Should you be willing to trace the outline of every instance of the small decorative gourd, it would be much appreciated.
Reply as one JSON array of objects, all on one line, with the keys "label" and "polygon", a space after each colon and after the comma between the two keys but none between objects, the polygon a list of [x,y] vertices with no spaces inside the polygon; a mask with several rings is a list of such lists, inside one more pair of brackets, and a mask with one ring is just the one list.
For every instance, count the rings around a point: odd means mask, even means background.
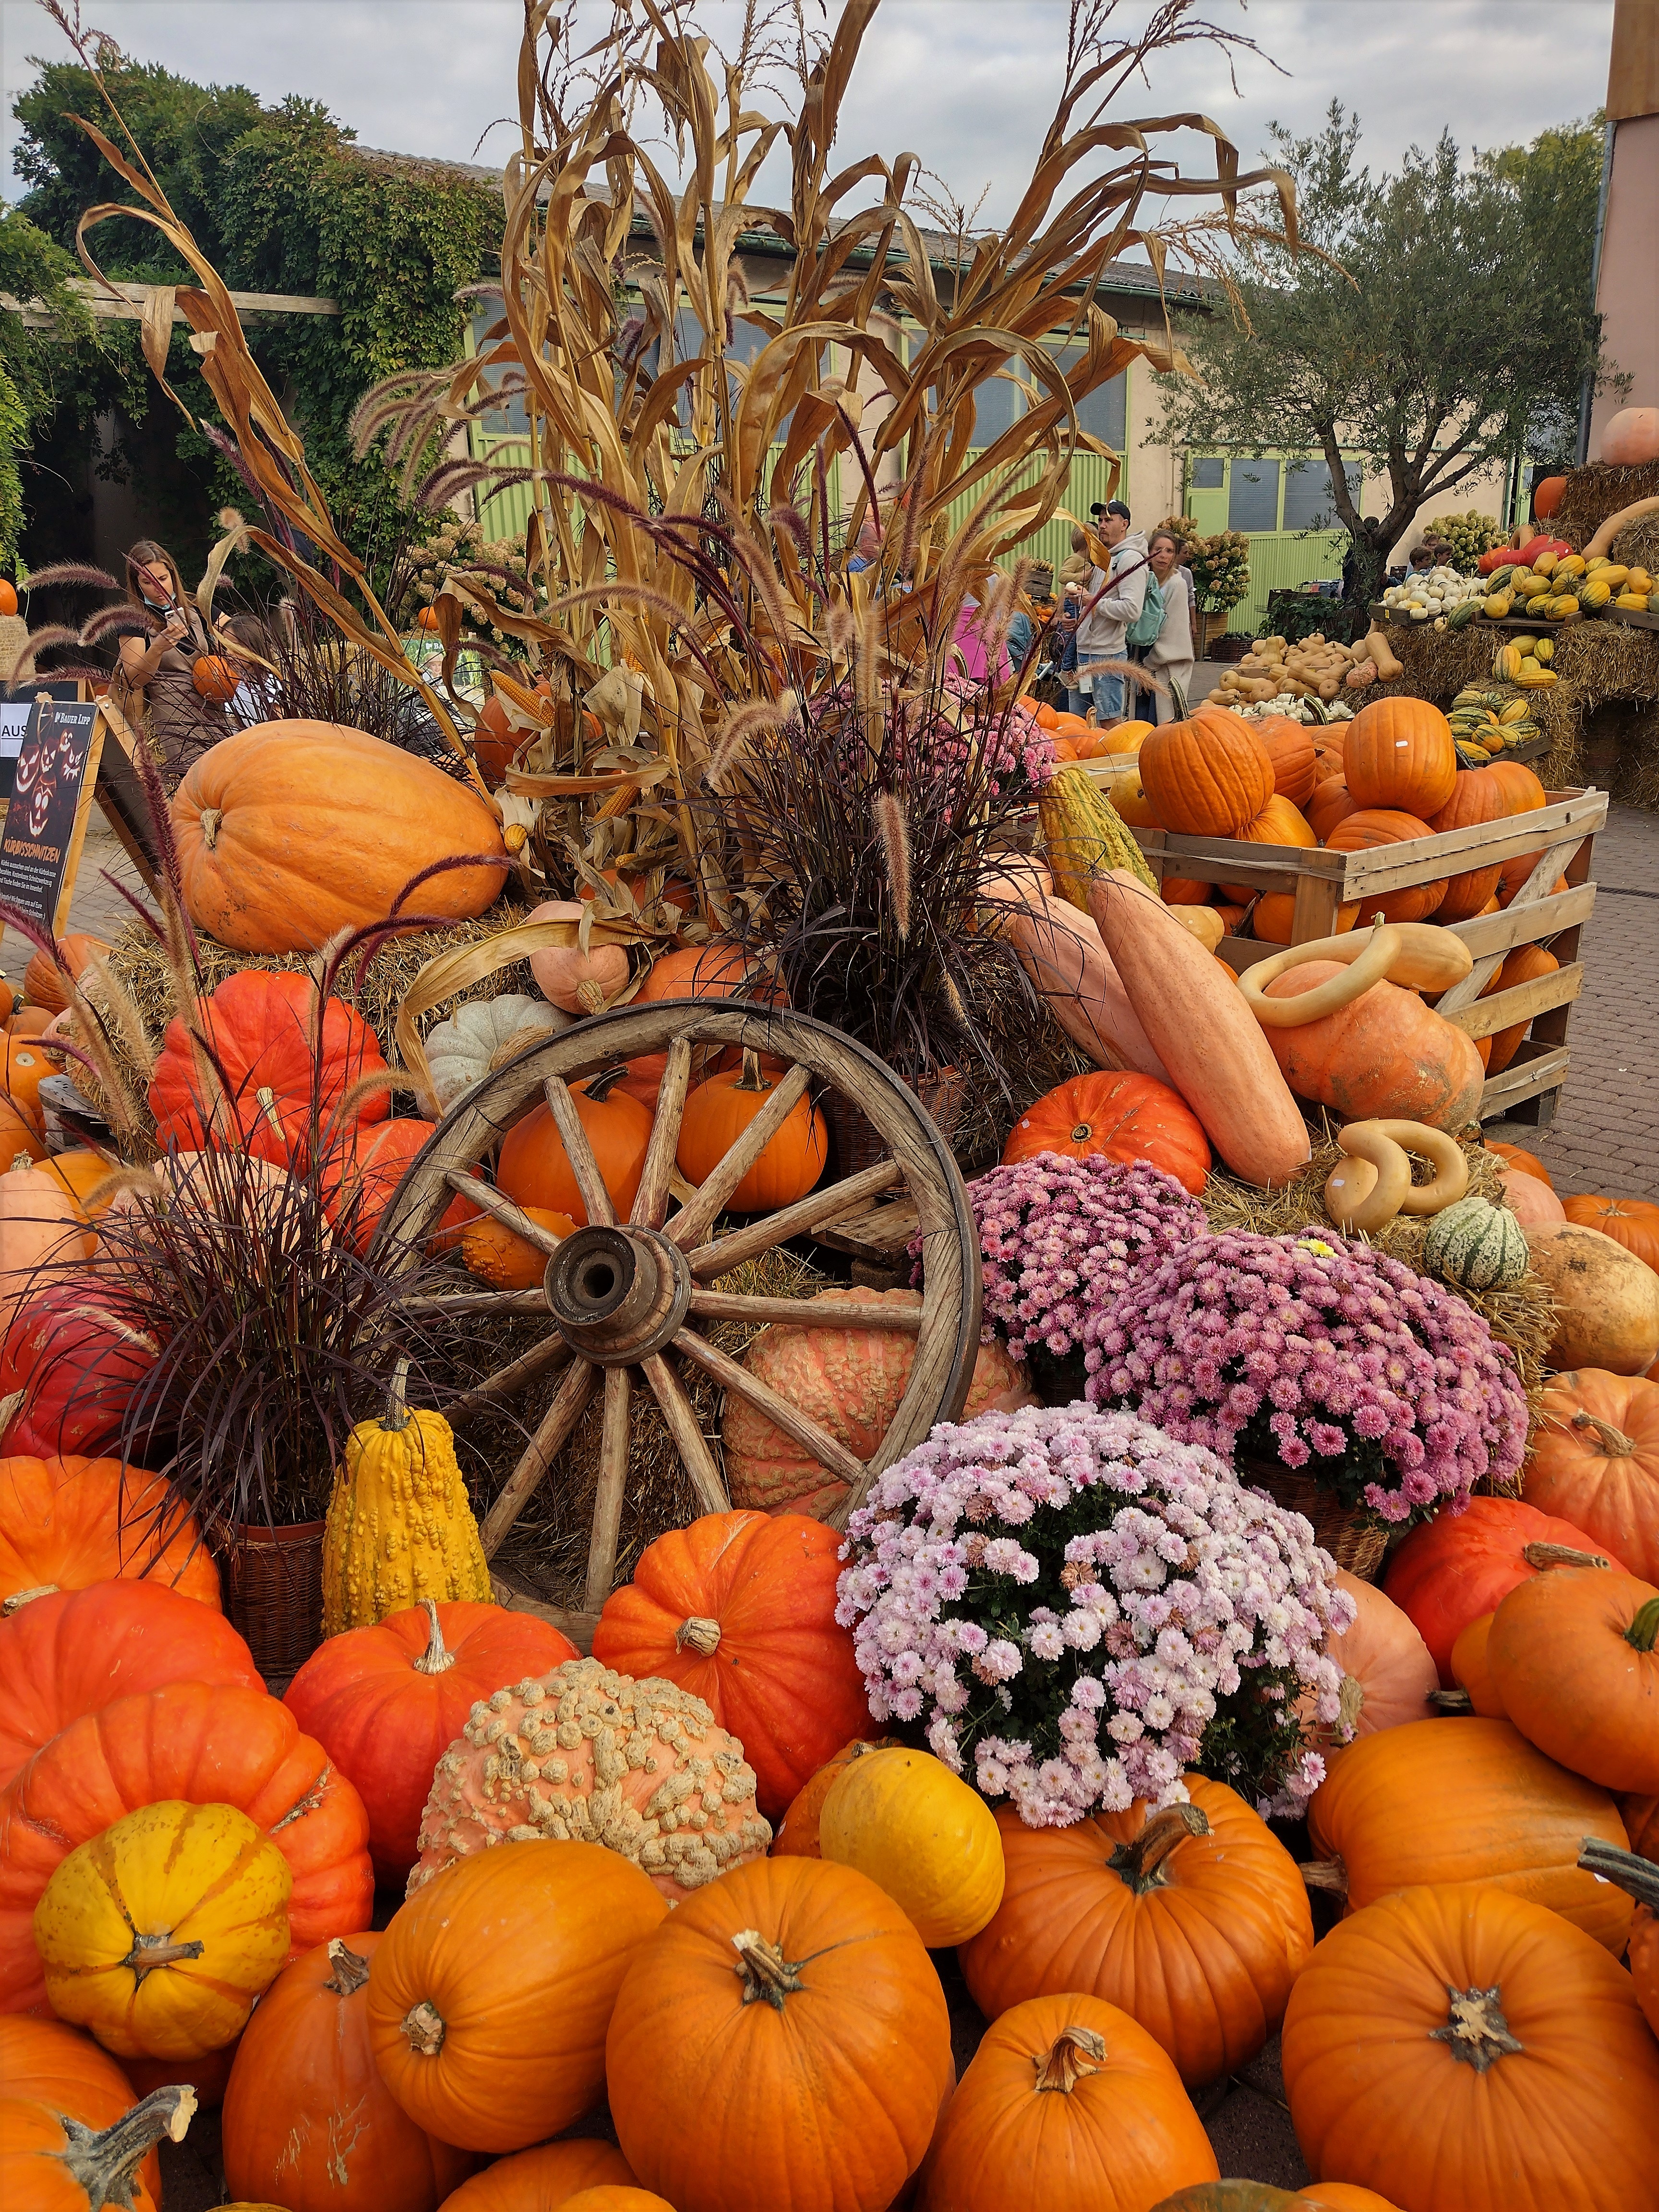
[{"label": "small decorative gourd", "polygon": [[439,1602],[490,1601],[492,1589],[477,1525],[457,1461],[450,1425],[434,1411],[409,1410],[404,1401],[409,1362],[398,1362],[382,1418],[357,1424],[348,1443],[328,1510],[323,1558],[324,1635],[368,1626],[428,1597]]},{"label": "small decorative gourd", "polygon": [[1425,1238],[1423,1259],[1426,1270],[1470,1291],[1506,1288],[1520,1282],[1528,1272],[1529,1255],[1524,1231],[1512,1212],[1474,1195],[1460,1200],[1436,1215]]},{"label": "small decorative gourd", "polygon": [[461,1094],[525,1048],[568,1026],[571,1017],[558,1007],[522,994],[510,994],[465,1004],[432,1030],[425,1040],[425,1051],[431,1073],[433,1094],[440,1110],[446,1111]]}]

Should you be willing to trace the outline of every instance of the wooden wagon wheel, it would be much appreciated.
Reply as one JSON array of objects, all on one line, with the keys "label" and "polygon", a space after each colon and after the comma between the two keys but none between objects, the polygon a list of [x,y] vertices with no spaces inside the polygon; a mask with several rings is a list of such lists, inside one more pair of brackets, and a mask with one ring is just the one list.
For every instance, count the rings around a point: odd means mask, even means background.
[{"label": "wooden wagon wheel", "polygon": [[[458,1099],[398,1185],[377,1230],[377,1250],[412,1266],[458,1194],[549,1256],[541,1289],[440,1296],[447,1311],[548,1316],[550,1336],[457,1401],[451,1418],[510,1397],[551,1368],[567,1368],[544,1415],[483,1524],[484,1553],[493,1557],[599,1387],[604,1395],[599,1472],[587,1571],[586,1607],[597,1612],[611,1589],[628,1466],[630,1398],[639,1376],[653,1396],[705,1510],[729,1510],[729,1494],[674,1363],[685,1360],[737,1393],[850,1488],[832,1521],[842,1526],[878,1474],[964,1406],[979,1342],[981,1275],[976,1231],[962,1180],[948,1146],[911,1091],[869,1050],[821,1022],[747,1002],[678,1000],[604,1014],[529,1048]],[[891,1328],[918,1338],[910,1377],[888,1429],[867,1462],[704,1337],[701,1322]],[[927,1261],[921,1309],[739,1296],[715,1287],[730,1271],[884,1191],[902,1187],[916,1205]],[[811,1083],[853,1098],[888,1148],[885,1158],[775,1213],[714,1233],[732,1192]],[[746,1130],[675,1213],[668,1211],[678,1136],[696,1047],[750,1047],[793,1063]],[[627,1222],[619,1224],[570,1093],[571,1082],[619,1062],[665,1050],[666,1065],[638,1192]],[[582,1194],[588,1224],[562,1240],[550,1235],[476,1171],[503,1133],[544,1097]]]}]

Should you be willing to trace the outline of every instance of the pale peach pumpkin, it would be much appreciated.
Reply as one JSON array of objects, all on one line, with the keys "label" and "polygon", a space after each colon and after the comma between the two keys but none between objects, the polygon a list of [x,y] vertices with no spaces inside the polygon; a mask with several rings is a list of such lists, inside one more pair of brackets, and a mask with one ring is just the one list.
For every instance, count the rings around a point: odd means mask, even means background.
[{"label": "pale peach pumpkin", "polygon": [[1386,1729],[1433,1717],[1428,1697],[1439,1687],[1438,1670],[1425,1643],[1411,1618],[1380,1589],[1340,1568],[1335,1571],[1336,1583],[1356,1604],[1358,1614],[1347,1630],[1329,1638],[1327,1652],[1342,1671],[1340,1719],[1334,1725],[1317,1723],[1312,1698],[1304,1698],[1299,1706],[1309,1741],[1328,1758],[1342,1745]]},{"label": "pale peach pumpkin", "polygon": [[[887,1431],[909,1378],[917,1339],[896,1330],[866,1327],[793,1328],[781,1323],[761,1332],[744,1354],[744,1364],[861,1460],[869,1460]],[[727,1393],[723,1436],[728,1485],[734,1506],[771,1512],[787,1510],[823,1518],[841,1503],[848,1486],[732,1391]],[[981,1346],[962,1420],[989,1409],[1009,1411],[1035,1402],[1023,1370],[1000,1345]],[[902,1288],[878,1291],[855,1287],[820,1291],[813,1304],[921,1305],[920,1293]]]}]

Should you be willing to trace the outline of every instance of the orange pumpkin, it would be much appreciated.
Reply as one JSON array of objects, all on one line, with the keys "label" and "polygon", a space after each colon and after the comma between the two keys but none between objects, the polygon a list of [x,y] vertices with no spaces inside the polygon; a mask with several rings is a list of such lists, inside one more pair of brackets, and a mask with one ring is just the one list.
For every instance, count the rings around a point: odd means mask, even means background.
[{"label": "orange pumpkin", "polygon": [[1488,1663],[1488,1647],[1494,1613],[1487,1613],[1469,1622],[1459,1635],[1451,1650],[1450,1668],[1455,1686],[1468,1697],[1474,1714],[1481,1718],[1502,1720],[1508,1717]]},{"label": "orange pumpkin", "polygon": [[1160,894],[1166,904],[1202,906],[1211,903],[1216,886],[1207,882],[1165,875],[1160,884]]},{"label": "orange pumpkin", "polygon": [[[700,946],[677,948],[658,956],[635,999],[637,1005],[653,1004],[666,999],[745,999],[769,1005],[786,1005],[787,996],[781,985],[758,968],[750,954],[727,940],[715,939]],[[623,1088],[653,1110],[667,1059],[666,1051],[642,1055],[630,1064]],[[714,1065],[727,1064],[722,1056]]]},{"label": "orange pumpkin", "polygon": [[1327,1652],[1342,1671],[1339,1720],[1331,1725],[1317,1721],[1310,1692],[1300,1702],[1307,1739],[1328,1759],[1349,1742],[1387,1729],[1432,1716],[1429,1698],[1440,1684],[1436,1662],[1412,1619],[1380,1589],[1340,1568],[1335,1571],[1336,1583],[1356,1603],[1356,1618],[1346,1630],[1328,1637]]},{"label": "orange pumpkin", "polygon": [[563,2138],[495,2161],[445,2200],[445,2212],[553,2212],[568,2205],[574,2193],[604,2186],[628,2189],[635,2183],[631,2167],[612,2143],[594,2138]]},{"label": "orange pumpkin", "polygon": [[1484,773],[1497,777],[1507,799],[1506,814],[1511,817],[1541,809],[1548,804],[1547,793],[1534,771],[1527,764],[1505,758],[1494,759]]},{"label": "orange pumpkin", "polygon": [[63,1185],[83,1218],[94,1222],[109,1208],[115,1193],[112,1188],[93,1203],[92,1194],[120,1172],[119,1167],[89,1149],[77,1149],[48,1157],[40,1164],[44,1171]]},{"label": "orange pumpkin", "polygon": [[[1546,1910],[1487,1887],[1416,1887],[1359,1911],[1324,1939],[1291,1995],[1282,2045],[1284,2080],[1298,2141],[1314,2172],[1340,2173],[1417,2212],[1614,2212],[1650,2197],[1659,2159],[1659,2049],[1644,2021],[1629,1976],[1601,1948]],[[1433,1723],[1453,1736],[1498,1723]]]},{"label": "orange pumpkin", "polygon": [[[852,1869],[799,1856],[743,1863],[682,1902],[629,1960],[605,2039],[605,2081],[619,2145],[641,2183],[689,2212],[837,2212],[842,2206],[887,2206],[921,2161],[951,2078],[950,2021],[939,1980],[913,1926],[876,1885]],[[803,2160],[799,2136],[780,2116],[811,2112],[814,2154]]]},{"label": "orange pumpkin", "polygon": [[500,785],[523,737],[531,732],[514,730],[507,708],[498,695],[492,694],[483,707],[471,732],[474,758],[487,783],[493,790]]},{"label": "orange pumpkin", "polygon": [[[1430,820],[1429,826],[1436,835],[1468,828],[1505,817],[1510,811],[1510,797],[1503,781],[1492,768],[1463,771],[1457,775],[1451,796]],[[1498,889],[1501,869],[1498,863],[1489,866],[1464,872],[1450,878],[1437,917],[1443,926],[1461,921],[1480,914]]]},{"label": "orange pumpkin", "polygon": [[24,1006],[18,1010],[7,1024],[9,1033],[15,1036],[40,1036],[49,1026],[55,1017],[46,1007],[36,1006]]},{"label": "orange pumpkin", "polygon": [[1273,769],[1275,793],[1297,808],[1304,808],[1313,793],[1319,778],[1317,754],[1313,728],[1285,716],[1256,718],[1255,727],[1269,753]]},{"label": "orange pumpkin", "polygon": [[[32,957],[25,971],[24,990],[32,1006],[54,1014],[64,1011],[69,1002],[63,972],[57,963],[38,950]],[[58,950],[73,978],[78,979],[86,969],[91,952],[106,955],[111,951],[106,944],[87,933],[71,933],[58,940]]]},{"label": "orange pumpkin", "polygon": [[1140,2212],[1172,2191],[1220,2178],[1214,2152],[1170,2062],[1151,2036],[1118,2008],[1086,1994],[1036,1997],[1005,2013],[990,2027],[941,2118],[927,2163],[927,2203],[939,2212],[1006,2212],[1014,2205],[1041,2206],[1043,2212]]},{"label": "orange pumpkin", "polygon": [[1129,1072],[1109,1071],[1072,1078],[1029,1106],[1012,1128],[1000,1162],[1006,1166],[1048,1152],[1073,1159],[1097,1156],[1120,1162],[1144,1161],[1172,1176],[1194,1195],[1202,1191],[1208,1176],[1212,1154],[1202,1125],[1176,1091],[1152,1077]]},{"label": "orange pumpkin", "polygon": [[[1326,839],[1328,850],[1346,852],[1372,850],[1431,836],[1427,822],[1401,811],[1362,809],[1341,820]],[[1411,922],[1423,920],[1436,912],[1447,890],[1446,878],[1393,890],[1379,896],[1368,893],[1364,899],[1367,921],[1378,912],[1389,922]]]},{"label": "orange pumpkin", "polygon": [[1548,520],[1555,513],[1566,488],[1567,480],[1565,475],[1553,475],[1538,481],[1533,488],[1532,501],[1533,513],[1539,520]]},{"label": "orange pumpkin", "polygon": [[[617,1216],[625,1217],[637,1193],[652,1126],[652,1115],[621,1086],[622,1070],[613,1068],[572,1086],[575,1109]],[[539,1103],[512,1127],[502,1143],[495,1176],[499,1188],[522,1207],[563,1214],[580,1226],[587,1221],[586,1209],[563,1146],[546,1103]]]},{"label": "orange pumpkin", "polygon": [[[532,1290],[544,1283],[548,1261],[547,1255],[491,1216],[480,1213],[464,1225],[460,1238],[461,1255],[468,1270],[501,1291]],[[522,1209],[532,1223],[561,1239],[574,1233],[576,1224],[568,1215],[532,1206]]]},{"label": "orange pumpkin", "polygon": [[1143,743],[1138,753],[1141,786],[1159,823],[1169,830],[1212,836],[1235,836],[1260,813],[1274,791],[1273,761],[1264,741],[1249,722],[1224,708],[1201,708],[1188,720],[1158,727]]},{"label": "orange pumpkin", "polygon": [[1006,1873],[1002,1902],[988,1926],[957,1951],[974,2002],[993,2021],[1031,1998],[1084,1992],[1128,2013],[1171,2059],[1188,2087],[1204,2087],[1250,2061],[1278,2027],[1291,1984],[1312,1950],[1314,1936],[1306,1890],[1292,1859],[1255,1812],[1227,1787],[1195,1774],[1186,1777],[1191,1802],[1153,1811],[1139,1801],[1125,1813],[1102,1812],[1063,1828],[1029,1828],[1006,1807],[998,1811]]},{"label": "orange pumpkin", "polygon": [[157,1525],[167,1487],[162,1479],[112,1460],[70,1456],[44,1459],[21,1456],[0,1459],[0,1600],[47,1589],[76,1589],[117,1577],[148,1577],[218,1609],[219,1577],[192,1517],[179,1509]]},{"label": "orange pumpkin", "polygon": [[[1406,1118],[1454,1132],[1474,1116],[1485,1076],[1480,1056],[1468,1034],[1435,1013],[1413,992],[1382,981],[1350,1004],[1303,1026],[1266,1030],[1265,1036],[1290,1087],[1299,1097],[1332,1107],[1345,1120]],[[1265,987],[1268,997],[1291,997],[1345,971],[1338,963],[1315,961],[1292,969]]]},{"label": "orange pumpkin", "polygon": [[1659,459],[1659,405],[1638,404],[1621,409],[1607,421],[1601,434],[1599,459],[1606,466],[1638,466]]},{"label": "orange pumpkin", "polygon": [[1507,1166],[1540,1181],[1553,1189],[1553,1182],[1547,1169],[1536,1155],[1525,1149],[1487,1138],[1484,1139],[1484,1148],[1498,1156]]},{"label": "orange pumpkin", "polygon": [[382,1933],[356,1932],[318,1946],[289,1965],[264,1993],[242,2036],[223,2101],[222,2137],[225,2177],[233,2197],[260,2203],[280,2197],[288,2212],[434,2212],[472,2169],[473,2157],[421,2131],[395,2101],[376,2071],[369,2041],[367,1993]]},{"label": "orange pumpkin", "polygon": [[605,2035],[629,1960],[668,1913],[667,1904],[635,1863],[596,1843],[509,1842],[458,1860],[426,1883],[398,1911],[377,1954],[368,1992],[370,2045],[381,2079],[410,2118],[428,2134],[470,2149],[516,2151],[562,2130],[592,2105],[605,2083]]},{"label": "orange pumpkin", "polygon": [[773,1856],[821,1857],[819,1824],[823,1802],[848,1765],[872,1750],[896,1746],[897,1738],[883,1737],[870,1741],[857,1737],[848,1741],[808,1779],[791,1802],[773,1842]]},{"label": "orange pumpkin", "polygon": [[[93,2130],[107,2128],[121,2118],[135,2103],[131,2086],[121,2065],[86,2035],[56,2020],[0,2013],[0,2083],[5,2101],[42,2105],[60,2121],[66,2117]],[[133,2212],[157,2212],[161,2201],[159,2156],[151,2148],[137,2169],[133,2191]],[[8,2171],[8,2131],[0,2125],[0,2191]],[[15,2212],[32,2212],[33,2199],[19,2199]]]},{"label": "orange pumpkin", "polygon": [[[1312,849],[1318,842],[1315,831],[1290,799],[1275,793],[1255,818],[1237,833],[1239,842],[1261,845]],[[1255,895],[1249,885],[1230,884],[1222,886],[1226,896],[1242,905]]]},{"label": "orange pumpkin", "polygon": [[456,921],[477,916],[494,902],[504,880],[506,856],[499,823],[478,792],[411,753],[355,730],[304,720],[260,724],[220,740],[193,762],[174,796],[171,810],[187,908],[193,921],[218,941],[247,952],[311,951],[338,931],[383,921],[413,877],[441,862],[465,858],[479,862],[430,876],[412,896],[410,910]]},{"label": "orange pumpkin", "polygon": [[1529,1505],[1576,1522],[1595,1546],[1617,1555],[1632,1574],[1659,1583],[1659,1382],[1585,1368],[1550,1376],[1539,1404],[1539,1425],[1522,1477],[1522,1494]]},{"label": "orange pumpkin", "polygon": [[1344,774],[1350,790],[1361,810],[1398,810],[1424,822],[1449,802],[1459,775],[1455,741],[1447,718],[1428,702],[1405,695],[1376,700],[1363,708],[1348,726],[1343,742]]},{"label": "orange pumpkin", "polygon": [[1608,1236],[1653,1269],[1659,1270],[1659,1206],[1646,1200],[1585,1194],[1569,1196],[1563,1201],[1566,1218]]},{"label": "orange pumpkin", "polygon": [[188,2087],[173,2084],[135,2104],[130,2098],[122,2114],[106,2127],[90,2129],[53,2101],[9,2097],[0,2101],[0,2201],[21,2212],[101,2212],[105,2207],[139,2208],[147,2212],[160,2205],[159,2180],[148,2185],[144,2177],[156,2174],[156,2146],[164,2139],[182,2140],[196,2104]]},{"label": "orange pumpkin", "polygon": [[195,659],[192,670],[192,685],[198,695],[212,704],[225,704],[234,698],[243,679],[239,668],[229,659],[219,655],[201,655]]},{"label": "orange pumpkin", "polygon": [[[700,1187],[765,1107],[777,1081],[763,1068],[758,1054],[744,1050],[740,1068],[716,1073],[696,1085],[686,1099],[677,1151],[677,1165],[690,1183]],[[827,1158],[828,1139],[823,1118],[805,1097],[800,1097],[737,1185],[727,1203],[734,1211],[771,1212],[792,1204],[810,1192],[820,1180]]]},{"label": "orange pumpkin", "polygon": [[[1483,997],[1534,981],[1559,969],[1557,958],[1540,945],[1528,944],[1513,948],[1480,994]],[[1496,1074],[1510,1066],[1530,1024],[1530,1018],[1492,1034],[1486,1065],[1489,1074]],[[1446,919],[1443,907],[1439,919]]]},{"label": "orange pumpkin", "polygon": [[1256,901],[1250,917],[1251,933],[1257,941],[1288,945],[1292,940],[1295,899],[1292,894],[1263,894]]},{"label": "orange pumpkin", "polygon": [[349,1213],[355,1249],[365,1254],[388,1204],[407,1170],[436,1128],[434,1123],[412,1117],[377,1121],[353,1120],[337,1133],[329,1167],[338,1173],[339,1182],[324,1198],[327,1217],[337,1231]]},{"label": "orange pumpkin", "polygon": [[1486,1653],[1492,1680],[1510,1717],[1523,1735],[1558,1762],[1610,1790],[1633,1794],[1659,1793],[1659,1588],[1636,1577],[1594,1569],[1562,1570],[1524,1582],[1505,1597],[1496,1611]]}]

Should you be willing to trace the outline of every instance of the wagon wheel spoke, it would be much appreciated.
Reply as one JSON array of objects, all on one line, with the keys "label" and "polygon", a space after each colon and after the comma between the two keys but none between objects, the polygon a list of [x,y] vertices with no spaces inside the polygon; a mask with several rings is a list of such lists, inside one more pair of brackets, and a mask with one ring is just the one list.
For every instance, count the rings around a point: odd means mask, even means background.
[{"label": "wagon wheel spoke", "polygon": [[901,1183],[903,1170],[889,1158],[839,1182],[814,1192],[797,1202],[689,1252],[691,1273],[700,1281],[713,1280],[795,1237],[851,1210],[861,1201]]},{"label": "wagon wheel spoke", "polygon": [[[559,1334],[554,1334],[454,1400],[446,1409],[446,1416],[453,1425],[488,1404],[498,1402],[515,1395],[547,1369],[562,1364],[571,1356],[568,1346]],[[538,1310],[545,1314],[545,1298],[538,1291]]]},{"label": "wagon wheel spoke", "polygon": [[490,1510],[482,1533],[485,1558],[493,1558],[577,1422],[595,1386],[598,1370],[592,1362],[574,1360],[530,1442]]},{"label": "wagon wheel spoke", "polygon": [[501,1192],[465,1170],[452,1169],[446,1171],[446,1181],[454,1191],[550,1258],[556,1251],[562,1239],[537,1223]]},{"label": "wagon wheel spoke", "polygon": [[599,1478],[591,1534],[585,1604],[588,1612],[599,1612],[610,1595],[614,1577],[622,1510],[628,1470],[629,1438],[630,1371],[627,1366],[617,1365],[605,1368]]},{"label": "wagon wheel spoke", "polygon": [[661,1352],[647,1355],[641,1365],[683,1462],[706,1511],[722,1512],[730,1511],[730,1494],[687,1392],[665,1356]]},{"label": "wagon wheel spoke", "polygon": [[825,1470],[853,1486],[862,1481],[865,1464],[808,1416],[730,1357],[691,1330],[683,1328],[674,1340],[674,1348],[742,1398],[813,1455]]},{"label": "wagon wheel spoke", "polygon": [[562,1079],[556,1075],[548,1077],[544,1086],[546,1103],[564,1147],[590,1225],[614,1226],[615,1212],[586,1133],[577,1113],[570,1089]]},{"label": "wagon wheel spoke", "polygon": [[677,1036],[670,1046],[639,1188],[629,1217],[632,1225],[661,1228],[675,1172],[677,1148],[691,1068],[692,1046],[690,1038]]},{"label": "wagon wheel spoke", "polygon": [[505,1318],[518,1316],[545,1316],[548,1305],[543,1288],[516,1291],[443,1293],[419,1296],[398,1301],[398,1311],[408,1315],[447,1313],[453,1315],[472,1314]]},{"label": "wagon wheel spoke", "polygon": [[797,1064],[773,1087],[757,1114],[719,1161],[692,1198],[668,1225],[667,1233],[682,1250],[689,1250],[707,1235],[741,1182],[805,1092],[811,1079],[810,1069]]},{"label": "wagon wheel spoke", "polygon": [[830,1306],[817,1305],[811,1301],[727,1293],[701,1288],[693,1288],[690,1311],[705,1320],[763,1325],[775,1322],[792,1326],[837,1328],[860,1327],[887,1328],[902,1334],[919,1334],[921,1323],[921,1307],[894,1306],[872,1300],[862,1304],[840,1299]]}]

